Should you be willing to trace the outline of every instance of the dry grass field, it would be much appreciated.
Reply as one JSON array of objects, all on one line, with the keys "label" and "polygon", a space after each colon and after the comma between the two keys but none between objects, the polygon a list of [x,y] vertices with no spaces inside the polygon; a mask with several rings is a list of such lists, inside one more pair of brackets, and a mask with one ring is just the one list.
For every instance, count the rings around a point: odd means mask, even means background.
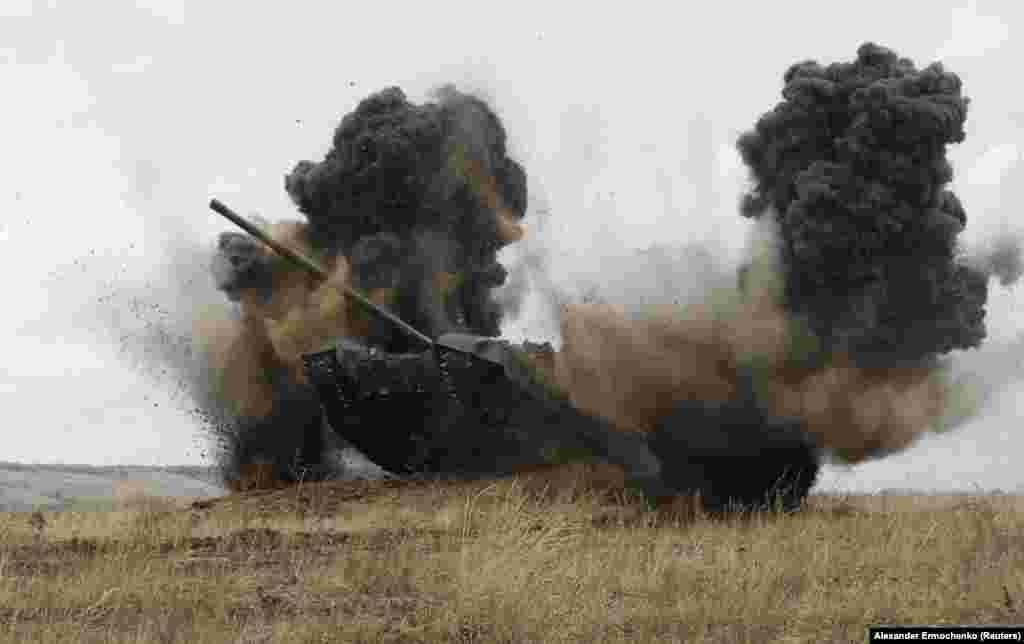
[{"label": "dry grass field", "polygon": [[10,513],[0,515],[0,642],[583,642],[861,642],[868,623],[1024,623],[1024,499],[1015,496],[873,497],[813,496],[802,513],[712,520],[683,505],[651,511],[622,491],[614,477],[600,470],[575,467],[499,480],[468,483],[347,481],[247,493],[193,503],[153,499],[129,489],[118,490],[119,510],[108,512]]}]

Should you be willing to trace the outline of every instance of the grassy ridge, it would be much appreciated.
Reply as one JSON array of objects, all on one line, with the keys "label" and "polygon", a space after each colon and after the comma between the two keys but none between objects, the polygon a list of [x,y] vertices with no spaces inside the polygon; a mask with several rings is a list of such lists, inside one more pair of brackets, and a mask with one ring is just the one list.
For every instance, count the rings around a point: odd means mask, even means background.
[{"label": "grassy ridge", "polygon": [[542,477],[466,485],[394,487],[363,496],[339,482],[233,498],[184,511],[144,495],[124,499],[118,511],[44,513],[45,526],[27,514],[0,514],[0,642],[130,641],[135,642],[479,642],[704,641],[708,642],[861,641],[867,623],[1024,623],[1024,501],[1016,497],[813,497],[806,511],[788,516],[769,515],[716,522],[696,516],[684,505],[658,513],[644,512],[635,499]]},{"label": "grassy ridge", "polygon": [[184,466],[180,467],[138,467],[132,466],[104,467],[92,466],[7,464],[0,463],[0,511],[11,511],[112,509],[119,494],[128,489],[135,491],[141,489],[154,496],[208,496],[222,494],[222,488],[208,468]]}]

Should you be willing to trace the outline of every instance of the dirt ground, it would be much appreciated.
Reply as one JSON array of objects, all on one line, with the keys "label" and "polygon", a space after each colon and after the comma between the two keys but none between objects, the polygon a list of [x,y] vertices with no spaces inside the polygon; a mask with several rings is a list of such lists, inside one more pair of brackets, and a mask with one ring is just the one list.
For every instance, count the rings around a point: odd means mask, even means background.
[{"label": "dirt ground", "polygon": [[709,642],[856,641],[866,623],[1018,623],[1024,620],[1024,497],[1005,495],[811,495],[803,512],[709,521],[684,502],[650,510],[628,494],[615,467],[544,468],[504,479],[461,482],[430,480],[337,481],[244,492],[189,502],[134,498],[119,512],[0,513],[0,642],[458,642],[705,641]]}]

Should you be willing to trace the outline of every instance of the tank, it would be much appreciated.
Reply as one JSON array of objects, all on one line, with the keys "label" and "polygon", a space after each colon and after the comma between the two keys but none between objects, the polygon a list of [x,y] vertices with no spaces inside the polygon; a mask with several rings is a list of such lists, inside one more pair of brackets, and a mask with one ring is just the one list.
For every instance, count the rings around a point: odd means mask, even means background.
[{"label": "tank", "polygon": [[[705,510],[715,512],[773,507],[786,510],[797,509],[812,487],[819,470],[819,453],[796,421],[769,417],[762,411],[750,387],[731,401],[716,403],[678,402],[649,432],[627,431],[612,426],[607,420],[580,410],[530,366],[532,357],[552,357],[551,345],[533,344],[515,345],[503,339],[454,332],[432,339],[350,287],[338,285],[339,291],[408,339],[408,353],[396,353],[350,338],[339,338],[331,345],[303,356],[303,370],[331,430],[379,466],[399,476],[479,477],[512,474],[538,466],[580,461],[602,461],[622,467],[626,482],[656,502],[687,494],[699,494]],[[211,208],[319,279],[327,276],[314,262],[277,242],[215,199]]]},{"label": "tank", "polygon": [[[499,339],[461,334],[443,334],[431,348],[416,353],[394,354],[347,339],[340,339],[335,346],[304,356],[305,375],[319,396],[331,428],[375,463],[396,474],[423,474],[468,477],[510,474],[537,466],[576,460],[601,460],[621,466],[630,482],[648,494],[659,496],[672,493],[661,485],[661,462],[651,451],[644,435],[615,431],[604,419],[580,412],[536,378],[524,361],[528,350]],[[551,351],[550,346],[534,345],[534,351]]]},{"label": "tank", "polygon": [[723,512],[735,509],[797,509],[813,485],[820,467],[817,452],[795,421],[766,417],[752,398],[713,404],[678,403],[648,434],[614,429],[605,419],[582,412],[543,383],[529,368],[528,353],[552,351],[547,345],[514,345],[504,340],[461,334],[442,335],[432,348],[417,353],[393,354],[347,339],[304,358],[305,375],[318,394],[331,428],[375,463],[396,474],[474,477],[512,474],[540,465],[579,461],[602,461],[622,467],[626,482],[657,503],[685,494],[699,494],[706,512]]}]

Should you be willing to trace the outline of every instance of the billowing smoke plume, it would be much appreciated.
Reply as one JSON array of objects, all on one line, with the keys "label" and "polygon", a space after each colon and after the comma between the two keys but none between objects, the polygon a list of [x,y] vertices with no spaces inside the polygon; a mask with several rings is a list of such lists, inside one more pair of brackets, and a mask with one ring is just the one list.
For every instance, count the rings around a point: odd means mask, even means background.
[{"label": "billowing smoke plume", "polygon": [[410,350],[405,336],[345,301],[333,284],[352,285],[432,338],[454,329],[493,336],[500,332],[501,309],[491,291],[505,282],[506,272],[496,259],[499,249],[523,236],[518,222],[526,211],[526,177],[522,167],[508,156],[505,131],[496,114],[481,100],[446,86],[435,93],[436,103],[411,104],[399,88],[386,89],[363,100],[337,127],[331,148],[321,162],[300,161],[286,178],[285,188],[307,221],[263,225],[273,238],[318,260],[331,274],[328,284],[320,284],[254,239],[235,232],[221,234],[211,269],[217,285],[240,309],[235,319],[202,320],[195,330],[217,385],[215,397],[227,411],[213,426],[223,446],[222,464],[231,477],[250,463],[269,463],[274,479],[293,479],[298,471],[325,471],[323,425],[319,405],[302,374],[301,355],[318,349],[338,336],[353,336],[392,351]]},{"label": "billowing smoke plume", "polygon": [[937,63],[922,70],[889,50],[871,43],[859,47],[856,61],[823,66],[811,60],[793,65],[784,75],[783,101],[759,120],[754,130],[742,136],[738,147],[755,183],[743,202],[743,214],[749,217],[773,216],[779,223],[785,284],[784,308],[788,314],[806,322],[826,352],[844,352],[856,363],[889,363],[896,358],[914,361],[960,349],[977,347],[985,336],[984,307],[987,296],[987,274],[957,261],[957,236],[966,224],[965,212],[956,196],[945,188],[954,174],[946,156],[946,145],[963,141],[968,99],[961,95],[961,80]]},{"label": "billowing smoke plume", "polygon": [[[626,428],[649,431],[674,418],[676,436],[719,436],[717,417],[705,403],[736,404],[752,397],[770,418],[795,418],[814,444],[846,463],[879,457],[910,446],[924,431],[944,429],[968,416],[942,354],[979,345],[985,336],[984,317],[988,277],[995,275],[1008,284],[1019,276],[1020,250],[1013,240],[999,242],[981,260],[961,261],[956,238],[967,220],[957,198],[944,188],[953,175],[944,148],[962,139],[967,100],[960,95],[960,81],[936,64],[922,71],[887,50],[869,43],[859,49],[857,62],[824,67],[810,62],[794,66],[785,76],[784,101],[760,119],[755,130],[742,136],[738,146],[755,182],[743,203],[743,214],[759,221],[750,255],[736,286],[712,279],[699,299],[631,314],[631,294],[610,300],[624,307],[570,307],[563,310],[559,380],[579,407],[599,414]],[[771,441],[755,423],[747,428],[747,441],[768,445]],[[683,440],[692,448],[704,439]]]},{"label": "billowing smoke plume", "polygon": [[481,100],[446,86],[436,92],[437,103],[411,104],[399,88],[391,88],[368,97],[336,129],[331,150],[321,162],[300,161],[286,180],[287,191],[309,222],[306,232],[309,243],[321,251],[344,254],[351,263],[353,286],[365,290],[388,289],[391,293],[391,304],[401,317],[431,337],[457,328],[488,336],[499,335],[501,312],[490,293],[505,282],[506,272],[496,258],[498,249],[522,235],[516,222],[524,216],[527,204],[526,177],[522,167],[508,156],[506,132],[496,114]]}]

